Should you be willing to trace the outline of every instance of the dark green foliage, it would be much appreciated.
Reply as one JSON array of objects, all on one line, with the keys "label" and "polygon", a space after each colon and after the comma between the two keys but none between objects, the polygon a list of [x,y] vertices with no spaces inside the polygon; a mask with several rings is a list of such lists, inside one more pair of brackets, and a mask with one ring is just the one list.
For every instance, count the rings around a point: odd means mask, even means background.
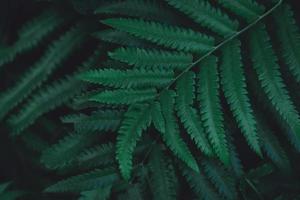
[{"label": "dark green foliage", "polygon": [[[0,199],[57,199],[102,200],[106,199],[163,200],[188,199],[221,200],[279,199],[294,200],[300,197],[299,157],[300,145],[299,89],[300,73],[300,44],[299,17],[292,0],[214,0],[146,0],[80,1],[30,0],[23,4],[28,16],[21,12],[18,20],[10,19],[15,26],[0,24],[0,65],[1,69],[0,120],[0,146],[3,156],[0,180]],[[8,179],[15,181],[11,188],[11,183],[6,183]],[[23,188],[25,193],[12,188]],[[1,11],[5,4],[0,2]],[[13,164],[5,157],[11,157]]]}]

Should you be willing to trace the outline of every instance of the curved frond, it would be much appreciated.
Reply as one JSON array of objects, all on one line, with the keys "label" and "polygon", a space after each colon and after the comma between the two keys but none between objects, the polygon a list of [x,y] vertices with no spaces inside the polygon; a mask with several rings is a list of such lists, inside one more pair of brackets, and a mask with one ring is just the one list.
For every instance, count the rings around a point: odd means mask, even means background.
[{"label": "curved frond", "polygon": [[118,132],[117,142],[116,147],[116,157],[118,161],[121,173],[124,178],[128,180],[130,176],[132,168],[132,162],[133,152],[137,142],[141,136],[143,131],[150,125],[151,121],[151,116],[150,105],[145,105],[132,105],[126,113],[123,121]]},{"label": "curved frond", "polygon": [[208,135],[209,140],[216,154],[224,164],[229,165],[229,151],[225,133],[223,125],[223,114],[221,108],[219,96],[219,81],[217,67],[217,57],[210,56],[200,63],[200,71],[198,75],[199,82],[198,85],[198,99],[200,103],[200,109],[202,122],[205,129]]},{"label": "curved frond", "polygon": [[161,109],[165,124],[165,130],[164,132],[160,132],[164,141],[174,154],[185,163],[192,169],[198,172],[199,168],[197,163],[195,159],[191,153],[188,147],[181,137],[180,138],[179,128],[177,124],[176,119],[174,115],[174,99],[175,93],[171,91],[166,91],[161,94],[160,99]]},{"label": "curved frond", "polygon": [[193,101],[195,98],[195,74],[192,72],[187,72],[177,81],[176,88],[177,93],[176,100],[176,109],[179,117],[183,123],[187,131],[191,137],[195,142],[198,148],[204,153],[209,156],[213,155],[213,151],[210,145],[203,127],[201,120],[196,111],[193,107]]},{"label": "curved frond", "polygon": [[[256,30],[251,32],[250,37],[250,49],[254,67],[257,73],[262,86],[267,96],[271,103],[283,119],[286,122],[297,139],[300,139],[300,120],[299,115],[289,95],[280,73],[279,69],[279,65],[277,64],[277,60],[271,47],[269,37],[264,27],[261,23],[256,29]],[[294,144],[293,140],[290,142]]]},{"label": "curved frond", "polygon": [[244,135],[248,143],[251,147],[258,155],[262,156],[259,141],[259,139],[256,128],[256,122],[253,115],[253,111],[250,104],[246,87],[244,72],[242,68],[241,56],[240,47],[240,42],[237,40],[229,42],[229,44],[222,48],[221,73],[221,77],[222,87],[226,98],[228,102],[236,120]]},{"label": "curved frond", "polygon": [[168,3],[184,13],[190,17],[195,21],[200,24],[204,26],[225,37],[234,34],[237,30],[238,24],[237,22],[232,20],[225,14],[220,10],[213,7],[206,1],[200,0],[184,0],[186,1],[178,0],[166,0]]},{"label": "curved frond", "polygon": [[119,30],[127,32],[135,36],[152,42],[167,47],[181,51],[204,53],[209,51],[213,48],[214,44],[214,40],[210,37],[201,34],[190,29],[186,29],[175,26],[172,26],[151,21],[146,21],[139,19],[113,18],[110,19],[102,20],[102,23],[106,24]]}]

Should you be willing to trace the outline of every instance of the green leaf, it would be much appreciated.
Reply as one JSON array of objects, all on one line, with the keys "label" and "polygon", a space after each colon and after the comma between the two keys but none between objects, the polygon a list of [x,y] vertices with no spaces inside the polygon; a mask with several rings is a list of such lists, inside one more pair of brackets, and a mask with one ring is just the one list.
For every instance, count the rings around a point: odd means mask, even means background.
[{"label": "green leaf", "polygon": [[176,109],[179,117],[183,123],[188,133],[195,142],[198,148],[204,153],[209,156],[213,156],[213,152],[208,140],[205,132],[202,126],[201,120],[196,111],[193,107],[193,101],[195,98],[195,87],[194,89],[195,81],[195,74],[192,72],[188,72],[183,74],[177,82],[176,87],[177,94],[176,99]]},{"label": "green leaf", "polygon": [[165,131],[161,133],[162,137],[165,142],[176,156],[184,162],[192,169],[198,172],[199,170],[198,165],[196,161],[185,142],[182,139],[179,132],[179,128],[176,121],[174,114],[174,97],[175,93],[172,91],[167,90],[163,92],[160,97],[160,101],[162,113],[164,118],[165,126]]},{"label": "green leaf", "polygon": [[212,38],[194,31],[190,29],[186,29],[175,26],[172,26],[151,21],[146,21],[139,19],[113,18],[110,19],[102,20],[102,24],[103,23],[119,30],[127,32],[139,38],[144,39],[160,45],[181,51],[181,50],[185,51],[190,52],[204,53],[209,51],[213,48],[214,42]]},{"label": "green leaf", "polygon": [[219,81],[217,67],[217,58],[213,56],[210,56],[200,63],[200,71],[198,75],[199,82],[198,83],[199,87],[198,94],[198,101],[200,102],[200,106],[201,118],[211,144],[216,154],[222,162],[228,166],[229,164],[229,151],[225,133],[223,125],[223,114],[221,108],[219,94]]},{"label": "green leaf", "polygon": [[118,132],[117,142],[116,147],[116,158],[118,161],[120,170],[123,177],[127,180],[130,178],[132,167],[132,160],[134,149],[138,140],[141,136],[143,131],[150,125],[151,121],[151,110],[150,112],[151,105],[146,105],[140,104],[138,105],[132,105],[126,113],[124,119]]},{"label": "green leaf", "polygon": [[247,141],[250,146],[258,155],[262,156],[261,150],[260,148],[259,139],[256,128],[256,122],[253,115],[253,111],[250,104],[247,91],[245,79],[244,72],[242,68],[241,56],[240,43],[238,40],[234,40],[222,48],[221,73],[221,77],[222,87],[226,98],[229,104],[235,118]]}]

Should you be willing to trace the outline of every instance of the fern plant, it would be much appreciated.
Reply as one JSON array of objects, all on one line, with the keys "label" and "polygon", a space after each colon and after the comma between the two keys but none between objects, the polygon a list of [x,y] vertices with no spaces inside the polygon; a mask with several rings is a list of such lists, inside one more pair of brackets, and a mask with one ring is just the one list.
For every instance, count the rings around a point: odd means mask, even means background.
[{"label": "fern plant", "polygon": [[[31,67],[26,68],[16,81],[0,95],[0,119],[5,119],[5,124],[10,130],[10,135],[15,141],[19,138],[33,156],[32,165],[38,166],[43,171],[50,171],[60,176],[58,182],[45,181],[43,193],[50,198],[53,192],[58,197],[69,199],[206,199],[299,199],[299,178],[296,172],[300,148],[300,124],[298,94],[300,75],[300,32],[291,1],[217,0],[182,0],[148,1],[140,0],[110,1],[87,1],[81,11],[77,6],[79,1],[73,0],[64,4],[54,1],[40,3],[47,9],[17,32],[17,41],[0,47],[0,64],[2,70],[9,71],[9,67],[37,48],[44,49]],[[273,181],[278,181],[274,189],[266,187]],[[60,7],[69,8],[69,13],[60,12]],[[252,156],[255,161],[247,160],[248,156]],[[43,48],[44,42],[49,47]]]}]

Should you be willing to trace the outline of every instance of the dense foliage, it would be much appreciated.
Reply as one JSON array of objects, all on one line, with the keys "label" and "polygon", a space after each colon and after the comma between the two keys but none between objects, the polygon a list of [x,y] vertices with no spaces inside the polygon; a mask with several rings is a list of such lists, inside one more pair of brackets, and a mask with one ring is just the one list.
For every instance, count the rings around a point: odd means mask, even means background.
[{"label": "dense foliage", "polygon": [[0,69],[1,73],[0,96],[0,138],[1,154],[0,199],[76,199],[80,200],[129,199],[202,199],[207,200],[230,199],[260,199],[293,200],[300,199],[299,155],[300,149],[300,44],[299,17],[295,11],[295,1],[289,0],[121,0],[108,1],[102,0],[81,1],[77,0],[32,0],[28,1],[14,0],[2,0],[0,4]]}]

